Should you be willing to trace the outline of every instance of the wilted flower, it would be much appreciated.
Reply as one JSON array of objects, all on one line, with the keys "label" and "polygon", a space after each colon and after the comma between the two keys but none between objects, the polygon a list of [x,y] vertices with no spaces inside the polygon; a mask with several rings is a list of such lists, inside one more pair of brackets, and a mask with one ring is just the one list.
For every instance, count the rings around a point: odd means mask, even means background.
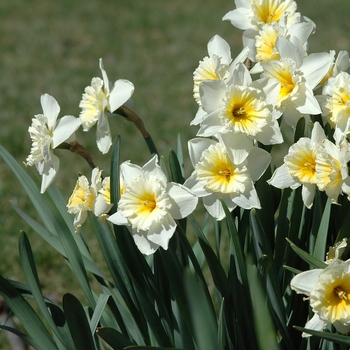
[{"label": "wilted flower", "polygon": [[97,123],[96,139],[99,150],[103,153],[107,153],[112,143],[112,139],[107,114],[107,112],[113,113],[115,111],[125,103],[132,95],[134,91],[134,86],[129,80],[120,79],[111,84],[103,67],[102,59],[100,59],[99,63],[103,78],[103,80],[97,77],[92,79],[91,86],[86,87],[79,106],[82,110],[80,114],[81,123],[84,131],[89,131],[91,127]]},{"label": "wilted flower", "polygon": [[270,155],[265,151],[248,145],[247,150],[236,150],[234,146],[228,149],[222,141],[218,142],[213,140],[201,138],[197,138],[189,141],[188,145],[191,161],[195,169],[192,174],[186,181],[184,185],[191,189],[197,196],[202,198],[204,205],[210,214],[218,220],[222,220],[225,215],[221,202],[223,200],[231,212],[237,205],[245,209],[260,208],[260,202],[253,183],[264,173],[270,161]]},{"label": "wilted flower", "polygon": [[157,162],[157,155],[150,160],[142,168],[129,162],[122,163],[120,169],[122,177],[124,181],[123,191],[119,200],[117,212],[109,217],[108,220],[117,225],[125,225],[130,226],[131,233],[136,245],[142,253],[148,255],[153,253],[160,247],[167,250],[169,241],[176,229],[176,224],[175,220],[183,218],[191,214],[197,205],[198,199],[192,192],[182,185],[172,182],[168,182],[166,177]]},{"label": "wilted flower", "polygon": [[32,120],[32,124],[29,128],[28,131],[32,140],[31,152],[26,161],[26,165],[31,166],[35,165],[39,173],[42,177],[41,189],[41,193],[45,192],[47,188],[53,181],[57,174],[59,166],[59,158],[51,151],[70,138],[75,131],[80,127],[80,120],[70,115],[65,116],[57,120],[58,115],[60,111],[60,107],[57,101],[51,96],[47,94],[41,95],[41,105],[43,110],[43,114],[36,115]]},{"label": "wilted flower", "polygon": [[74,225],[76,232],[79,232],[82,225],[86,220],[88,211],[93,212],[95,216],[101,217],[105,216],[112,207],[109,194],[107,193],[108,189],[109,178],[104,180],[105,187],[103,189],[101,175],[102,171],[97,168],[92,170],[91,185],[86,177],[82,175],[78,178],[77,182],[72,194],[69,199],[67,206],[69,214],[75,214]]}]

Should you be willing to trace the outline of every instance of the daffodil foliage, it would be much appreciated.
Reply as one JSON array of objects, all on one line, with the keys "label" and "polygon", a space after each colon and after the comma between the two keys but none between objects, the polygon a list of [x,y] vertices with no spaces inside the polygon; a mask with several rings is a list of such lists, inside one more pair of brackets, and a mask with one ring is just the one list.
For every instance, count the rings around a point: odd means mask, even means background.
[{"label": "daffodil foliage", "polygon": [[[137,114],[137,106],[131,109],[134,85],[126,79],[109,80],[101,58],[99,62],[101,77],[94,77],[81,95],[79,116],[66,115],[58,119],[60,108],[55,98],[47,94],[41,96],[42,113],[35,115],[28,130],[32,145],[24,169],[1,145],[0,154],[23,186],[39,215],[32,218],[13,203],[14,209],[28,226],[57,251],[69,266],[85,297],[79,298],[70,290],[65,291],[61,303],[50,300],[42,289],[28,237],[23,231],[19,238],[20,258],[27,283],[13,281],[0,275],[0,293],[21,324],[21,332],[3,322],[0,328],[15,333],[35,349],[118,349],[239,350],[266,349],[344,349],[350,347],[350,250],[347,242],[350,226],[350,182],[349,171],[350,95],[349,56],[346,51],[309,53],[308,38],[316,31],[316,24],[297,11],[297,3],[291,0],[235,0],[236,7],[222,17],[242,32],[242,49],[234,54],[225,39],[216,34],[207,42],[208,55],[201,59],[193,74],[193,97],[197,112],[188,123],[196,132],[196,137],[187,141],[188,163],[179,137],[175,149],[165,156],[158,153],[156,143],[146,129],[147,119]],[[65,199],[54,182],[59,175],[58,147],[84,158],[91,169],[82,169],[70,196]],[[113,138],[111,123],[117,124],[121,135],[123,119],[133,123],[147,144],[146,162],[142,165],[121,157],[122,137]],[[110,157],[110,169],[103,169],[94,163],[90,152],[78,142],[80,125],[85,133],[96,125],[96,145],[103,157]],[[100,258],[97,265],[90,249],[97,242]],[[84,231],[94,234],[94,244],[85,238]],[[33,165],[37,168],[38,178],[28,172]]]}]

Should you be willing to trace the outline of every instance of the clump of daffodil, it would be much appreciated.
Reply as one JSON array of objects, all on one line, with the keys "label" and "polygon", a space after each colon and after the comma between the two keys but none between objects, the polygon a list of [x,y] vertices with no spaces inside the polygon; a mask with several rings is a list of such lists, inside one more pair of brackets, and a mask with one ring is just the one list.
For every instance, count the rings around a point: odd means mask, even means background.
[{"label": "clump of daffodil", "polygon": [[124,183],[119,202],[117,212],[110,216],[108,220],[117,225],[125,225],[129,227],[133,238],[138,248],[142,253],[147,255],[152,254],[160,247],[167,250],[169,241],[176,229],[176,220],[184,218],[193,212],[199,199],[188,189],[184,186],[173,182],[168,182],[166,177],[158,164],[158,157],[155,156],[142,167],[140,167],[129,162],[122,163],[120,167],[121,177]]},{"label": "clump of daffodil", "polygon": [[[306,323],[305,328],[313,330],[322,331],[328,324],[333,324],[337,331],[344,334],[349,333],[350,329],[350,260],[344,261],[340,260],[341,253],[347,244],[344,240],[330,249],[332,255],[328,262],[328,266],[323,269],[314,269],[299,273],[291,280],[290,287],[299,294],[305,294],[315,315]],[[306,331],[301,335],[304,337],[311,336]]]},{"label": "clump of daffodil", "polygon": [[97,124],[96,137],[98,149],[103,153],[107,153],[112,144],[112,138],[111,136],[107,113],[113,113],[130,99],[134,91],[134,86],[129,80],[119,79],[112,84],[111,84],[103,67],[102,59],[100,59],[99,64],[103,79],[96,77],[93,78],[90,86],[86,87],[79,106],[81,108],[80,119],[84,131],[89,131],[93,125]]},{"label": "clump of daffodil", "polygon": [[218,142],[210,139],[200,138],[192,139],[188,143],[190,158],[195,170],[184,184],[199,197],[203,198],[203,203],[209,214],[218,220],[222,220],[225,216],[221,201],[223,200],[231,212],[237,206],[247,209],[256,208],[260,208],[260,202],[254,186],[254,181],[258,180],[266,169],[270,161],[270,155],[265,151],[248,144],[246,149],[237,148],[232,143],[232,147],[226,147],[222,140]]},{"label": "clump of daffodil", "polygon": [[67,206],[69,214],[75,214],[74,222],[74,226],[77,233],[79,232],[82,225],[86,219],[89,211],[93,212],[97,217],[101,218],[105,217],[113,205],[110,201],[109,182],[109,177],[107,177],[102,181],[101,175],[102,171],[96,167],[92,172],[91,181],[91,186],[88,180],[84,175],[79,176],[72,194],[69,199]]},{"label": "clump of daffodil", "polygon": [[53,154],[53,150],[69,139],[80,126],[80,120],[71,115],[67,115],[57,120],[60,109],[58,102],[51,96],[47,94],[41,95],[41,105],[44,113],[36,115],[32,120],[32,124],[29,128],[28,131],[32,140],[31,152],[26,161],[26,165],[31,166],[35,165],[39,173],[42,177],[41,189],[41,193],[44,193],[49,185],[53,182],[57,174],[59,167],[59,160],[57,156]]}]

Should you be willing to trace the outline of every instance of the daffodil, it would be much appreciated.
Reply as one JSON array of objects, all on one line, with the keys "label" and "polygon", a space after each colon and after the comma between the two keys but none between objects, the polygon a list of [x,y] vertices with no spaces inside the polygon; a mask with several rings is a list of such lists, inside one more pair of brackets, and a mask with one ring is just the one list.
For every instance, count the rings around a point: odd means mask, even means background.
[{"label": "daffodil", "polygon": [[278,22],[283,15],[286,14],[291,22],[295,22],[294,17],[299,15],[296,12],[297,6],[294,0],[289,0],[235,0],[236,9],[228,12],[223,18],[223,20],[229,20],[233,26],[243,30],[247,30],[249,29],[258,31],[264,24],[269,23]]},{"label": "daffodil", "polygon": [[96,139],[99,150],[103,153],[107,153],[112,144],[112,140],[107,113],[112,113],[128,101],[134,92],[134,86],[129,80],[120,79],[111,84],[104,69],[102,59],[100,59],[99,64],[103,79],[97,77],[93,78],[90,86],[86,87],[79,106],[82,109],[80,115],[81,122],[84,131],[89,131],[93,125],[97,124]]},{"label": "daffodil", "polygon": [[44,193],[49,185],[53,182],[57,174],[59,167],[59,158],[53,154],[53,149],[57,148],[58,146],[69,139],[80,126],[80,120],[73,116],[67,115],[57,120],[60,111],[60,107],[57,101],[51,96],[47,94],[41,95],[41,105],[44,113],[36,115],[32,120],[32,124],[29,128],[28,131],[32,140],[31,152],[26,161],[26,165],[31,166],[35,165],[39,173],[42,177],[41,189],[41,193]]},{"label": "daffodil", "polygon": [[202,82],[200,86],[200,92],[202,107],[204,113],[201,115],[200,126],[197,136],[209,137],[219,134],[229,134],[233,137],[238,134],[244,135],[251,140],[257,140],[264,144],[270,144],[281,143],[283,140],[278,126],[277,119],[281,114],[274,109],[273,106],[277,100],[279,87],[277,80],[271,79],[265,79],[252,82],[251,77],[247,68],[242,63],[238,63],[235,68],[229,80],[226,82],[219,80]]},{"label": "daffodil", "polygon": [[284,158],[284,164],[276,169],[268,183],[278,188],[285,188],[289,187],[295,189],[302,185],[302,198],[304,203],[307,208],[311,209],[316,192],[317,185],[319,181],[317,177],[316,166],[317,156],[322,148],[322,144],[326,137],[322,128],[317,121],[314,125],[311,135],[311,139],[304,137],[299,139],[297,143],[293,144],[289,149],[288,153]]},{"label": "daffodil", "polygon": [[242,51],[234,60],[232,60],[230,46],[223,38],[216,34],[208,43],[207,47],[209,56],[206,56],[199,64],[193,74],[194,83],[193,92],[194,97],[197,103],[201,106],[199,91],[199,87],[200,83],[206,80],[227,80],[230,76],[232,70],[238,62],[243,62],[247,58],[249,49],[247,48]]},{"label": "daffodil", "polygon": [[[299,273],[290,281],[291,288],[300,294],[305,294],[315,315],[306,323],[305,328],[321,331],[329,324],[333,324],[336,329],[341,333],[345,334],[350,332],[350,260],[342,261],[338,259],[334,259],[325,269],[315,269]],[[304,337],[311,336],[306,331],[303,335]]]},{"label": "daffodil", "polygon": [[244,46],[249,48],[249,59],[256,63],[252,69],[250,70],[251,74],[260,73],[263,71],[262,64],[266,63],[269,61],[280,59],[280,54],[276,46],[277,37],[283,37],[292,43],[297,46],[303,57],[306,56],[307,41],[314,29],[314,25],[311,21],[288,24],[286,16],[282,16],[279,22],[268,23],[263,26],[258,33],[256,31],[248,30],[243,33],[243,42]]},{"label": "daffodil", "polygon": [[323,140],[323,147],[317,155],[316,162],[316,167],[317,185],[320,190],[326,192],[327,196],[331,199],[332,203],[338,203],[338,198],[343,192],[347,194],[348,198],[350,197],[350,180],[348,172],[348,163],[350,160],[349,142],[344,137],[338,146],[328,140]]},{"label": "daffodil", "polygon": [[79,232],[82,225],[86,220],[89,210],[99,217],[104,217],[112,207],[108,190],[109,179],[104,179],[104,186],[103,188],[101,175],[102,171],[98,168],[94,168],[91,177],[91,185],[89,184],[89,180],[83,175],[79,176],[72,194],[69,199],[67,206],[69,214],[75,214],[74,222],[73,224],[77,233]]},{"label": "daffodil", "polygon": [[339,143],[340,139],[350,133],[350,75],[346,72],[340,72],[336,77],[330,78],[328,83],[323,92],[324,93],[323,98],[319,95],[317,99],[321,102],[322,112],[329,122],[335,129],[334,137],[337,143]]},{"label": "daffodil", "polygon": [[197,196],[202,198],[205,207],[211,216],[221,221],[225,216],[220,199],[224,201],[230,211],[231,211],[237,206],[247,209],[256,208],[260,208],[260,202],[254,186],[254,181],[258,180],[266,169],[270,161],[270,155],[265,151],[247,144],[247,149],[238,149],[233,145],[228,149],[221,139],[219,142],[210,139],[200,138],[196,138],[189,141],[188,146],[191,161],[195,169],[189,178],[185,181],[184,185],[191,189]]},{"label": "daffodil", "polygon": [[121,194],[117,212],[109,217],[108,220],[117,225],[126,225],[130,227],[130,231],[137,247],[142,253],[147,255],[152,254],[160,247],[167,250],[169,241],[176,229],[176,224],[175,220],[184,218],[193,212],[196,206],[198,199],[191,191],[184,186],[173,182],[168,182],[166,177],[158,164],[158,157],[156,155],[142,167],[140,167],[129,162],[122,163],[120,168],[121,176],[124,181],[123,191]]},{"label": "daffodil", "polygon": [[321,109],[318,102],[313,93],[313,89],[317,86],[330,69],[332,62],[332,58],[330,54],[326,53],[315,53],[304,57],[294,44],[282,37],[279,37],[276,42],[276,47],[280,55],[280,59],[270,61],[263,65],[263,71],[262,76],[277,79],[280,84],[280,90],[276,106],[283,114],[283,118],[290,126],[295,127],[299,119],[302,114],[309,114],[314,115],[321,114]]}]

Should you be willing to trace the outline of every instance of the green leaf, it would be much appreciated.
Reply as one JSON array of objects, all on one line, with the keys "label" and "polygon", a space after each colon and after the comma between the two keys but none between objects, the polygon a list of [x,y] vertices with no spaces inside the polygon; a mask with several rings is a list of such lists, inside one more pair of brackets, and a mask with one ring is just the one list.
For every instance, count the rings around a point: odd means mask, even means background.
[{"label": "green leaf", "polygon": [[173,348],[156,347],[150,346],[129,346],[123,349],[126,350],[183,350],[185,349]]},{"label": "green leaf", "polygon": [[305,119],[304,117],[300,117],[297,123],[295,130],[294,139],[294,143],[295,143],[302,137],[304,137],[305,127]]},{"label": "green leaf", "polygon": [[229,282],[225,272],[218,258],[205,236],[195,219],[193,215],[190,215],[189,218],[193,227],[195,233],[202,250],[206,258],[206,261],[210,269],[213,280],[216,287],[220,293],[222,297],[228,296],[231,292],[231,290]]},{"label": "green leaf", "polygon": [[215,318],[215,315],[212,310],[211,306],[211,302],[203,291],[203,288],[199,280],[187,269],[184,276],[184,283],[186,290],[192,323],[193,324],[194,336],[197,347],[202,350],[209,350],[218,349],[218,329]]},{"label": "green leaf", "polygon": [[29,304],[17,290],[4,278],[0,274],[0,294],[2,295],[6,302],[14,313],[19,319],[26,330],[32,337],[34,341],[37,345],[37,349],[47,350],[56,349],[57,347],[44,325],[40,318]]},{"label": "green leaf", "polygon": [[36,269],[32,252],[29,241],[25,233],[21,231],[19,242],[20,257],[24,274],[34,298],[37,303],[39,309],[48,324],[57,337],[57,341],[59,341],[68,349],[75,349],[69,337],[63,337],[61,333],[48,310],[48,308],[43,296],[40,288],[40,284]]},{"label": "green leaf", "polygon": [[310,267],[320,268],[324,268],[328,265],[326,263],[314,257],[308,253],[297,247],[292,241],[287,238],[286,238],[294,252],[310,265]]},{"label": "green leaf", "polygon": [[178,183],[182,184],[184,183],[184,179],[183,177],[181,168],[176,154],[172,148],[169,152],[169,162],[170,170],[172,177],[172,181]]},{"label": "green leaf", "polygon": [[16,335],[22,339],[31,346],[36,349],[39,349],[39,347],[37,343],[31,338],[27,335],[19,331],[19,330],[15,328],[9,327],[5,325],[0,324],[0,329],[2,329],[10,332]]},{"label": "green leaf", "polygon": [[319,225],[319,227],[318,232],[316,236],[316,240],[314,249],[313,256],[318,259],[321,260],[325,259],[326,252],[326,248],[328,229],[330,217],[331,207],[331,200],[328,198],[326,205],[324,209],[321,221]]},{"label": "green leaf", "polygon": [[91,350],[95,350],[95,344],[91,332],[89,322],[86,315],[83,307],[77,298],[71,294],[68,293],[63,296],[63,308],[72,337],[76,348],[78,349]]},{"label": "green leaf", "polygon": [[296,326],[293,327],[301,332],[305,332],[314,336],[324,339],[328,340],[341,345],[350,346],[350,337],[346,335],[342,335],[333,333],[318,331]]},{"label": "green leaf", "polygon": [[98,336],[99,336],[110,345],[113,349],[114,350],[123,350],[127,347],[133,345],[133,342],[121,333],[115,329],[106,327],[102,327],[104,328],[98,328],[96,331]]},{"label": "green leaf", "polygon": [[94,335],[99,322],[104,310],[108,300],[111,296],[110,294],[107,294],[103,293],[105,294],[100,294],[96,304],[96,306],[91,319],[90,324],[91,334]]},{"label": "green leaf", "polygon": [[119,134],[113,146],[112,151],[111,158],[110,181],[110,189],[111,203],[113,203],[114,204],[110,212],[110,214],[116,213],[117,209],[117,203],[119,202],[120,196],[120,176],[119,172],[120,160],[120,138]]}]

